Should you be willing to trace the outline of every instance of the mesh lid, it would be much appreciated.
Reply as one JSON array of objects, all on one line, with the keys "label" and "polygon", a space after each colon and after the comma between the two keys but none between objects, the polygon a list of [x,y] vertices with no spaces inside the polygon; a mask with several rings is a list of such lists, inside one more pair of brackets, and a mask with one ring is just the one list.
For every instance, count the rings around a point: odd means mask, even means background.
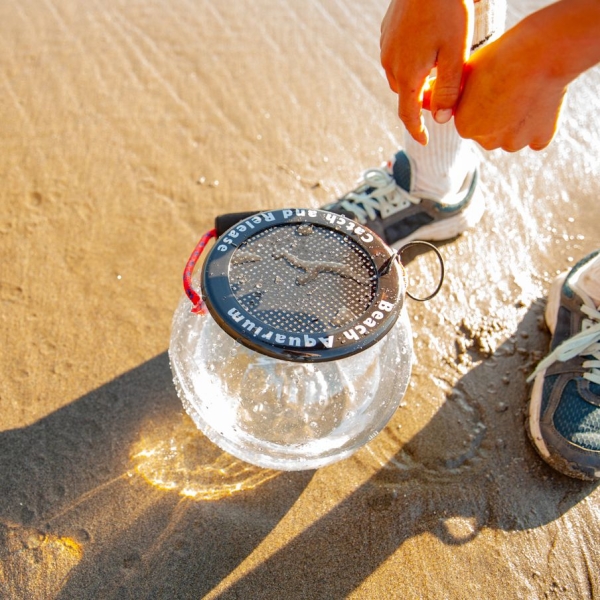
[{"label": "mesh lid", "polygon": [[400,314],[405,288],[401,267],[391,249],[373,232],[342,216],[321,210],[286,209],[259,213],[239,222],[223,234],[212,248],[204,263],[201,281],[203,298],[212,316],[227,333],[246,346],[265,355],[287,360],[310,362],[333,360],[356,353],[374,344],[388,332]]}]

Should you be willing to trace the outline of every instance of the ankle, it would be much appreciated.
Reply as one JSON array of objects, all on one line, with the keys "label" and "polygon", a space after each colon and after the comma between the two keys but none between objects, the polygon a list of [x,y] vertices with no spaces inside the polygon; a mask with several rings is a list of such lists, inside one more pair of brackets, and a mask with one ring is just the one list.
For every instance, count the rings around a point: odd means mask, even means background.
[{"label": "ankle", "polygon": [[474,171],[478,163],[474,150],[474,142],[461,138],[456,131],[453,120],[445,124],[437,124],[429,112],[425,111],[424,117],[426,126],[430,133],[430,140],[428,146],[422,146],[408,135],[405,136],[404,145],[407,154],[410,158],[413,172],[412,179],[411,193],[443,202],[459,192],[468,174]]}]

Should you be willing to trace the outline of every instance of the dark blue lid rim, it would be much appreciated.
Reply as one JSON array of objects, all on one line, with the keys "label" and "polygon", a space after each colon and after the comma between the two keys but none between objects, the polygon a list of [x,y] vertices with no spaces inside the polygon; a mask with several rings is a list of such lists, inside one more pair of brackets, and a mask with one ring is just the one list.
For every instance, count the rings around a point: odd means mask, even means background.
[{"label": "dark blue lid rim", "polygon": [[[229,228],[215,243],[204,262],[201,279],[202,295],[210,313],[223,330],[240,343],[257,352],[278,359],[297,362],[321,362],[340,359],[358,353],[373,345],[385,336],[395,323],[401,311],[405,292],[405,282],[398,260],[393,260],[393,268],[388,268],[394,252],[371,230],[343,216],[323,210],[294,208],[266,211],[252,215]],[[340,328],[317,333],[291,332],[278,329],[266,324],[254,315],[250,315],[240,304],[232,291],[228,276],[231,258],[237,248],[252,237],[272,227],[306,223],[333,230],[346,236],[369,254],[377,274],[376,290],[370,306],[353,322]]]}]

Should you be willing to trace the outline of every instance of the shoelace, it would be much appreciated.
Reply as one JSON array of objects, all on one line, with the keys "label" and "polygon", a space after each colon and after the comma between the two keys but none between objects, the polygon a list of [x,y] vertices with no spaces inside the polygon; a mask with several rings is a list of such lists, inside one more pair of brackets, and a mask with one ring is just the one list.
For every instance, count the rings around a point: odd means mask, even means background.
[{"label": "shoelace", "polygon": [[354,214],[358,221],[363,224],[367,224],[367,219],[374,220],[380,215],[384,217],[394,212],[408,201],[412,203],[419,203],[420,199],[414,197],[398,186],[394,178],[383,168],[372,168],[363,173],[358,189],[363,188],[371,191],[353,191],[348,193],[340,204],[343,209]]},{"label": "shoelace", "polygon": [[557,361],[567,361],[576,356],[590,356],[593,360],[585,360],[582,365],[586,371],[582,377],[600,385],[600,311],[584,305],[581,310],[591,318],[582,321],[582,330],[577,334],[566,340],[556,348],[540,362],[535,370],[529,377],[527,381],[531,381],[541,372]]}]

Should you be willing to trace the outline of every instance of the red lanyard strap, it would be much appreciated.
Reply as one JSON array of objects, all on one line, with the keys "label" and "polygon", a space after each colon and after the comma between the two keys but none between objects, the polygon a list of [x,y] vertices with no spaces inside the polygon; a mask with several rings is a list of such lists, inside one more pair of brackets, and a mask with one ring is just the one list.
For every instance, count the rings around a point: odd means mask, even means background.
[{"label": "red lanyard strap", "polygon": [[217,237],[216,229],[212,229],[202,236],[188,260],[183,275],[183,284],[185,292],[193,305],[191,312],[199,314],[206,314],[207,310],[206,305],[198,293],[192,288],[192,275],[196,264],[205,247],[210,240]]}]

